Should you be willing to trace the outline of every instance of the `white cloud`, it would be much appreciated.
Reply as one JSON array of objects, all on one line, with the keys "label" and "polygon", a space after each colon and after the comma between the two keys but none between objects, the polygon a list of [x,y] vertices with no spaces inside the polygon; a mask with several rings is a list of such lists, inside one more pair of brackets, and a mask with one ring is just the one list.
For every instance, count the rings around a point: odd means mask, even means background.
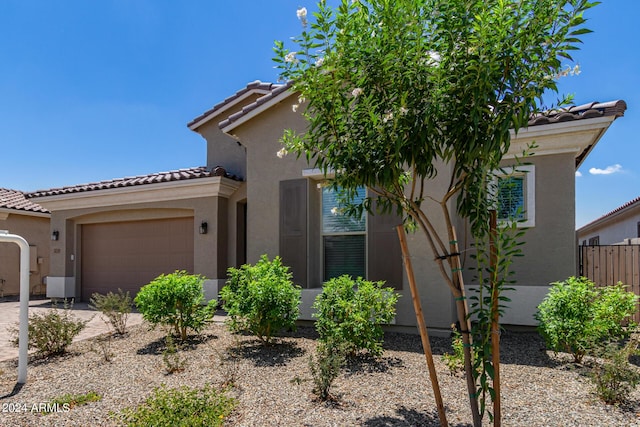
[{"label": "white cloud", "polygon": [[619,163],[614,165],[608,166],[604,169],[596,168],[591,168],[589,169],[589,173],[595,175],[607,175],[620,172],[622,171],[622,167]]},{"label": "white cloud", "polygon": [[575,173],[575,177],[581,177],[582,175],[583,174],[579,171],[576,171]]}]

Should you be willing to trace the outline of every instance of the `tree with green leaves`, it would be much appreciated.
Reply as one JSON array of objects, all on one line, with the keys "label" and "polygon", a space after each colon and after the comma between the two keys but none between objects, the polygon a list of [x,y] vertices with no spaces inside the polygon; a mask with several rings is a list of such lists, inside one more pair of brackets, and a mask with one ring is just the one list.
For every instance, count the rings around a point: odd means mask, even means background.
[{"label": "tree with green leaves", "polygon": [[[495,207],[488,187],[510,145],[510,133],[526,126],[530,117],[541,110],[543,94],[557,91],[557,77],[563,74],[563,60],[572,61],[570,53],[577,48],[581,35],[587,33],[583,13],[596,3],[583,0],[342,0],[334,9],[321,0],[311,18],[304,7],[297,11],[304,31],[293,40],[294,47],[276,41],[275,51],[281,79],[292,83],[292,90],[299,94],[299,108],[309,125],[301,134],[287,129],[282,139],[286,151],[306,157],[307,161],[330,177],[329,184],[349,201],[360,186],[366,186],[382,212],[397,211],[423,232],[441,273],[456,300],[457,316],[461,326],[469,324],[454,226],[457,216],[467,220],[476,239],[489,234],[490,211]],[[473,367],[469,329],[462,331],[465,344],[465,367],[474,425],[481,425]],[[356,215],[373,208],[371,197],[350,205],[348,210]]]}]

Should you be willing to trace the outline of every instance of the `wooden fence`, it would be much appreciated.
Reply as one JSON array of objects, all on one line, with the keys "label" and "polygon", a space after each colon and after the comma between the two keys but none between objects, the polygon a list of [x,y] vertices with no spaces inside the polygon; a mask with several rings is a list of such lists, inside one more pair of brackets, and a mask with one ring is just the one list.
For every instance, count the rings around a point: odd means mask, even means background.
[{"label": "wooden fence", "polygon": [[[599,286],[607,286],[614,285],[621,282],[629,287],[628,289],[640,296],[640,245],[604,245],[600,246],[579,246],[579,274],[589,279]],[[635,321],[640,323],[640,309],[634,317]]]}]

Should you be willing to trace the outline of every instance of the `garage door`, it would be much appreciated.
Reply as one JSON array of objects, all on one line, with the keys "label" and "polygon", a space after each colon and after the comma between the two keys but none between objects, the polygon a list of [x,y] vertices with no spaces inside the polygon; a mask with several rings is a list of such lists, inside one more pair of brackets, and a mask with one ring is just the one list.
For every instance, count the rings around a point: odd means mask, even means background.
[{"label": "garage door", "polygon": [[132,296],[143,286],[161,274],[181,270],[193,272],[194,228],[193,218],[170,219],[93,224],[82,225],[81,237],[81,269],[82,299],[87,301],[94,292],[105,293],[119,289],[131,292]]}]

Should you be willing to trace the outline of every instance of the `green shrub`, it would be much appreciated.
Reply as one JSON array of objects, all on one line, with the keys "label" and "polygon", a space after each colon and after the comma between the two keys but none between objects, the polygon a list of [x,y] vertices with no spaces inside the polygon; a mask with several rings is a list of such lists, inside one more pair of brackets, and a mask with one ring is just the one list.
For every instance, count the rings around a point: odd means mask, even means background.
[{"label": "green shrub", "polygon": [[[89,392],[84,394],[65,394],[59,397],[53,399],[50,403],[58,406],[66,408],[71,409],[78,406],[82,406],[87,404],[91,402],[96,402],[102,400],[102,396],[94,391]],[[45,414],[49,414],[53,412],[45,412]]]},{"label": "green shrub", "polygon": [[177,271],[171,274],[161,275],[148,284],[142,287],[135,298],[135,303],[145,320],[154,325],[166,325],[172,328],[182,341],[186,340],[189,328],[198,333],[213,318],[217,302],[212,300],[204,306],[203,276],[188,274],[184,271]]},{"label": "green shrub", "polygon": [[108,333],[94,337],[91,341],[91,351],[95,352],[102,356],[105,362],[110,362],[114,355],[111,351],[112,335]]},{"label": "green shrub", "polygon": [[133,301],[128,291],[126,293],[118,288],[118,293],[108,292],[105,296],[104,294],[94,293],[90,300],[90,306],[99,311],[107,318],[108,322],[113,328],[116,334],[123,335],[126,333],[126,325],[128,317],[132,310]]},{"label": "green shrub", "polygon": [[317,320],[315,325],[321,341],[327,343],[331,342],[343,343],[346,352],[353,355],[360,350],[366,350],[375,356],[382,355],[383,330],[381,325],[392,321],[395,315],[395,306],[399,295],[390,288],[383,288],[383,282],[372,282],[359,278],[355,281],[346,275],[332,279],[325,283],[322,292],[316,299],[313,306]]},{"label": "green shrub", "polygon": [[452,333],[451,337],[452,341],[452,354],[446,353],[443,354],[443,360],[452,375],[464,370],[464,345],[461,333],[457,329],[455,323],[451,326],[452,328]]},{"label": "green shrub", "polygon": [[233,410],[237,404],[236,399],[227,396],[224,391],[219,391],[208,385],[201,389],[193,389],[185,386],[174,389],[170,389],[163,386],[156,388],[144,404],[136,408],[125,409],[122,414],[124,425],[131,427],[167,427],[180,426],[184,427],[197,426],[220,426],[224,424],[226,418]]},{"label": "green shrub", "polygon": [[333,398],[330,392],[330,388],[339,375],[342,367],[345,361],[344,343],[320,342],[316,349],[316,358],[310,355],[309,366],[314,384],[313,393],[317,395],[320,400],[325,401]]},{"label": "green shrub", "polygon": [[[29,316],[28,327],[28,349],[35,349],[38,355],[45,357],[64,353],[73,340],[86,326],[89,320],[82,320],[73,315],[69,306],[65,305],[63,309],[59,309],[55,306],[43,313],[35,313]],[[13,337],[12,344],[17,347],[19,344],[19,327],[16,325],[9,330]]]},{"label": "green shrub", "polygon": [[626,291],[624,286],[620,283],[616,286],[602,287],[596,287],[594,283],[585,278],[571,277],[565,281],[553,283],[548,294],[538,307],[536,318],[539,322],[539,330],[549,348],[555,351],[564,351],[573,355],[575,362],[580,363],[583,357],[597,345],[605,340],[614,340],[622,338],[626,335],[624,324],[636,311],[637,297],[631,292]]},{"label": "green shrub", "polygon": [[264,254],[255,265],[243,265],[239,269],[229,268],[228,273],[229,277],[227,283],[221,291],[220,296],[224,303],[223,307],[229,315],[228,325],[232,331],[240,331],[244,330],[256,335],[263,344],[269,344],[273,335],[283,328],[294,328],[298,317],[301,291],[299,286],[292,285],[292,276],[287,266],[282,265],[280,257],[276,257],[271,262]]},{"label": "green shrub", "polygon": [[611,404],[619,404],[625,402],[628,398],[630,394],[640,382],[640,374],[637,369],[629,363],[629,357],[637,351],[638,343],[638,335],[631,339],[622,347],[616,342],[608,343],[604,348],[601,355],[601,361],[595,368],[591,374],[591,378],[596,388],[596,392],[601,399],[606,403]]}]

